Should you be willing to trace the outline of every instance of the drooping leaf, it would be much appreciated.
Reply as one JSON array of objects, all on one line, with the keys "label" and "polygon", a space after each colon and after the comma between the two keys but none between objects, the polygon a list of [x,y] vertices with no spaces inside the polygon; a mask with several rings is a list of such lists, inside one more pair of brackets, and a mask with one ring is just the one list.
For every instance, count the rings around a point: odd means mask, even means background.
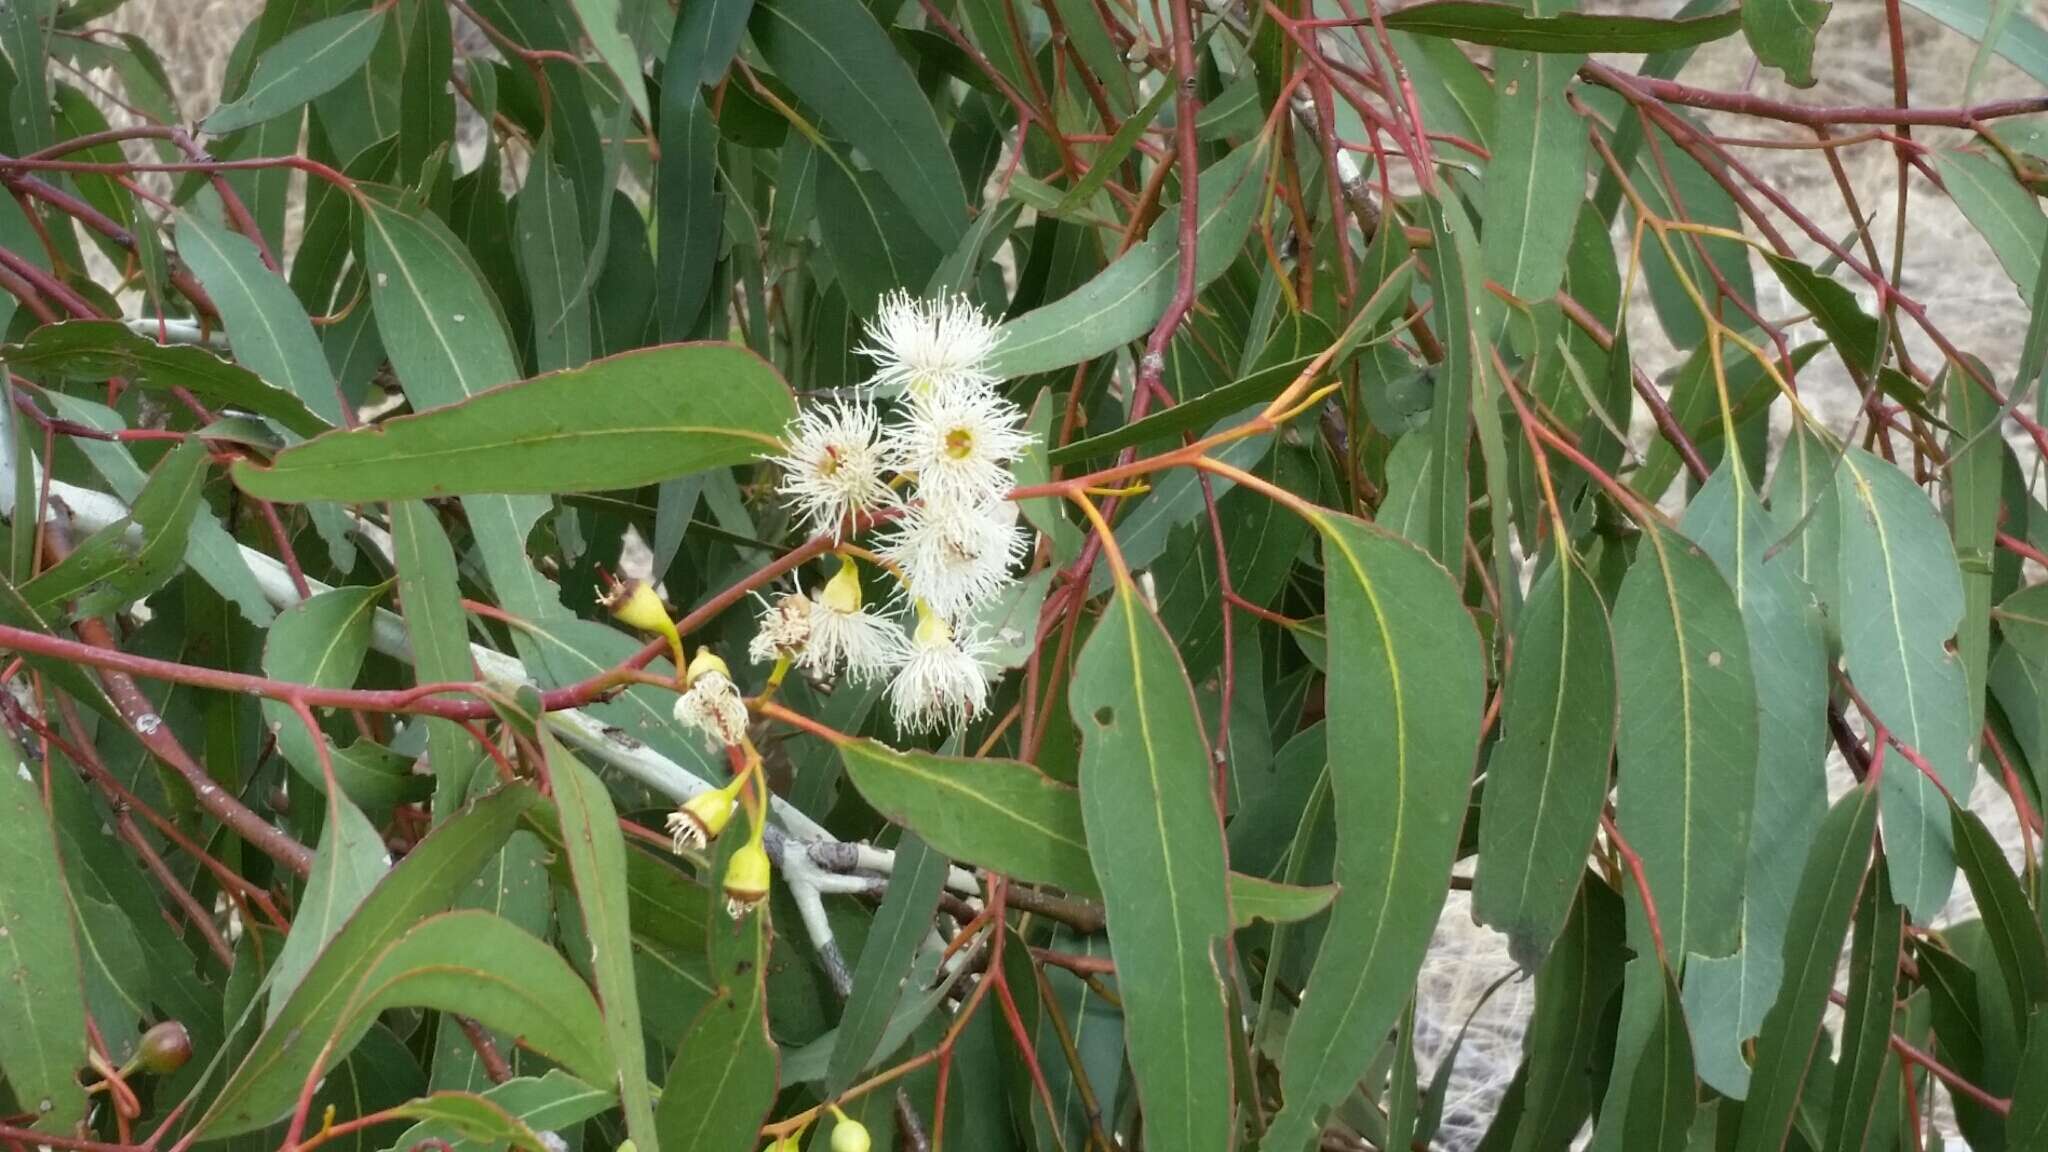
[{"label": "drooping leaf", "polygon": [[1382,19],[1390,30],[1526,51],[1572,54],[1591,52],[1657,52],[1694,47],[1733,35],[1741,26],[1737,12],[1681,19],[1662,19],[1563,12],[1549,17],[1534,16],[1519,6],[1482,0],[1430,0],[1388,12]]},{"label": "drooping leaf", "polygon": [[[1842,640],[1845,669],[1881,724],[1926,760],[1952,795],[1967,795],[1972,769],[1966,677],[1958,657],[1946,648],[1962,617],[1963,593],[1952,543],[1926,495],[1899,468],[1852,447],[1838,466],[1837,490],[1841,508]],[[1955,876],[1952,836],[1942,792],[1902,757],[1880,780],[1884,845],[1894,891],[1919,923],[1933,917],[1945,902]]]},{"label": "drooping leaf", "polygon": [[[592,952],[591,963],[603,1009],[602,1034],[613,1063],[629,1137],[647,1148],[658,1148],[635,973],[632,960],[625,846],[614,805],[603,784],[557,742],[546,724],[536,727],[547,761],[569,867]],[[591,1083],[608,1083],[608,1077],[584,1075]]]},{"label": "drooping leaf", "polygon": [[2032,306],[2034,289],[2039,279],[2043,243],[2048,240],[2048,222],[2031,191],[2020,184],[2002,159],[1975,152],[1948,149],[1934,153],[1935,165],[1952,200],[1984,239],[2013,282],[2023,300]]},{"label": "drooping leaf", "polygon": [[1743,619],[1732,588],[1705,553],[1675,531],[1649,526],[1613,609],[1620,705],[1617,821],[1640,856],[1670,955],[1727,956],[1738,943],[1744,875],[1729,862],[1747,858],[1758,744],[1755,686]]},{"label": "drooping leaf", "polygon": [[1945,410],[1951,426],[1946,511],[1957,555],[1964,596],[1964,614],[1954,641],[1967,683],[1973,751],[1984,723],[1994,577],[1993,566],[2004,479],[2004,446],[1997,433],[2000,410],[1965,371],[1954,367],[1944,373]]},{"label": "drooping leaf", "polygon": [[737,922],[714,918],[708,929],[718,987],[682,1037],[665,1083],[656,1125],[666,1152],[746,1152],[757,1144],[757,1130],[775,1099],[778,1083],[778,1051],[768,1032],[766,976],[769,970],[769,917],[758,911]]},{"label": "drooping leaf", "polygon": [[[352,687],[368,651],[375,609],[385,590],[381,587],[348,586],[324,592],[282,611],[265,639],[264,672],[273,679],[328,688]],[[327,751],[336,781],[354,803],[379,811],[426,794],[425,781],[411,775],[405,758],[386,753],[367,741],[344,747],[337,742]],[[265,722],[275,729],[278,748],[302,780],[318,791],[326,788],[319,745],[327,740],[322,734],[310,731],[288,703],[267,699],[261,703]]]},{"label": "drooping leaf", "polygon": [[873,168],[893,187],[930,238],[946,250],[966,231],[968,219],[966,195],[931,103],[925,99],[909,69],[876,20],[858,0],[756,0],[749,23],[755,41],[780,78],[811,108],[821,111],[827,124],[866,155]]},{"label": "drooping leaf", "polygon": [[[472,677],[472,662],[454,552],[432,510],[422,502],[398,501],[390,506],[390,522],[398,589],[418,684],[462,682]],[[475,763],[474,742],[456,721],[428,717],[428,758],[436,781],[433,811],[438,819],[455,811],[469,794],[471,766]]]},{"label": "drooping leaf", "polygon": [[1743,32],[1759,60],[1782,71],[1788,83],[1797,88],[1811,88],[1815,81],[1812,69],[1816,38],[1833,5],[1825,0],[1752,0],[1741,8]]},{"label": "drooping leaf", "polygon": [[[1178,274],[1177,208],[1169,208],[1144,242],[1137,245],[1083,285],[1063,297],[1006,322],[989,371],[1012,377],[1070,366],[1112,350],[1151,331],[1171,299]],[[1235,149],[1198,178],[1198,236],[1195,277],[1198,289],[1218,277],[1236,257],[1261,203],[1266,149],[1256,145]]]},{"label": "drooping leaf", "polygon": [[76,1076],[86,1062],[86,1016],[81,994],[81,961],[74,937],[50,821],[37,779],[10,738],[0,738],[0,813],[13,831],[0,839],[0,939],[0,978],[5,980],[6,995],[0,995],[0,1067],[18,1104],[33,1116],[31,1123],[52,1132],[67,1133],[85,1116],[87,1100]]},{"label": "drooping leaf", "polygon": [[6,360],[15,369],[48,372],[63,378],[95,382],[118,376],[131,383],[157,389],[185,388],[208,405],[239,408],[274,419],[289,430],[304,436],[316,435],[330,427],[296,395],[263,380],[253,372],[196,345],[160,344],[113,321],[75,321],[39,327],[20,343],[6,349]]},{"label": "drooping leaf", "polygon": [[376,828],[339,788],[326,795],[326,826],[314,857],[313,866],[283,945],[271,970],[266,1024],[276,1020],[313,961],[390,868],[390,857]]},{"label": "drooping leaf", "polygon": [[1788,862],[1803,861],[1826,809],[1825,755],[1828,660],[1820,616],[1812,591],[1796,577],[1793,552],[1773,549],[1777,538],[1746,478],[1725,461],[1695,496],[1683,524],[1729,579],[1742,614],[1756,690],[1758,761],[1742,901],[1741,947],[1734,957],[1689,960],[1683,986],[1701,1079],[1727,1094],[1745,1090],[1749,1071],[1740,1047],[1761,1028],[1766,1013],[1779,994],[1781,945],[1791,918],[1798,873]]},{"label": "drooping leaf", "polygon": [[189,211],[178,216],[179,252],[219,309],[236,361],[269,383],[290,392],[329,428],[343,424],[343,404],[315,330],[282,279],[264,266],[253,244],[245,237],[226,230]]},{"label": "drooping leaf", "polygon": [[202,124],[207,132],[220,135],[282,115],[339,86],[366,63],[383,31],[388,5],[375,5],[308,24],[282,39],[265,51],[238,97],[218,107]]},{"label": "drooping leaf", "polygon": [[1114,596],[1077,659],[1067,701],[1082,738],[1081,805],[1119,971],[1131,1064],[1147,1117],[1149,1145],[1178,1152],[1230,1147],[1233,1086],[1228,1057],[1225,999],[1215,948],[1229,926],[1221,816],[1216,806],[1208,748],[1191,688],[1169,636],[1130,582],[1120,579]]},{"label": "drooping leaf", "polygon": [[1525,1040],[1525,1103],[1518,1130],[1514,1132],[1511,1152],[1551,1152],[1569,1147],[1603,1086],[1588,1071],[1600,1035],[1602,1015],[1623,978],[1624,913],[1620,900],[1599,880],[1584,877],[1565,927],[1536,977],[1536,1003]]},{"label": "drooping leaf", "polygon": [[1315,523],[1325,545],[1329,640],[1329,699],[1345,701],[1327,720],[1329,762],[1338,833],[1335,879],[1341,886],[1305,992],[1320,1008],[1296,1016],[1287,1034],[1281,1079],[1284,1106],[1268,1131],[1267,1147],[1303,1147],[1319,1126],[1321,1113],[1349,1093],[1406,1000],[1434,929],[1470,788],[1482,709],[1483,675],[1476,633],[1446,573],[1413,546],[1351,519],[1320,513]]},{"label": "drooping leaf", "polygon": [[1904,929],[1904,914],[1891,897],[1885,869],[1876,869],[1865,883],[1856,918],[1850,960],[1848,990],[1828,1124],[1829,1152],[1858,1152],[1871,1145],[1870,1136],[1885,1127],[1885,1118],[1879,1116],[1880,1102],[1895,1071],[1896,1059],[1890,1055],[1890,1040]]},{"label": "drooping leaf", "polygon": [[1492,224],[1481,239],[1484,274],[1518,298],[1532,303],[1550,300],[1562,284],[1576,213],[1562,210],[1585,195],[1586,126],[1566,102],[1565,90],[1580,62],[1572,56],[1506,50],[1496,57],[1495,148],[1486,172],[1485,219]]},{"label": "drooping leaf", "polygon": [[2007,998],[2024,1042],[2026,1021],[2048,1000],[2048,942],[2044,942],[2041,924],[2032,911],[2020,881],[2007,864],[2004,853],[1979,816],[1967,809],[1951,808],[1957,860],[1969,884],[2005,986]]},{"label": "drooping leaf", "polygon": [[916,951],[923,942],[946,881],[950,862],[908,832],[898,842],[889,885],[854,970],[853,983],[840,1022],[825,1087],[828,1096],[843,1092],[868,1065],[902,991]]},{"label": "drooping leaf", "polygon": [[621,24],[627,8],[621,0],[572,0],[570,5],[590,42],[623,89],[626,100],[644,122],[650,118],[650,106],[640,62],[640,56],[627,29]]},{"label": "drooping leaf", "polygon": [[1616,732],[1614,651],[1606,609],[1592,580],[1572,555],[1560,554],[1537,580],[1524,607],[1502,696],[1502,740],[1489,757],[1480,831],[1479,865],[1473,889],[1474,917],[1507,933],[1511,953],[1525,969],[1536,970],[1571,912],[1581,873],[1606,795]]},{"label": "drooping leaf", "polygon": [[448,906],[485,860],[499,849],[534,796],[530,788],[511,786],[482,799],[433,831],[374,888],[312,964],[298,989],[236,1067],[194,1129],[222,1137],[267,1126],[290,1108],[317,1054],[316,1046],[299,1041],[301,1036],[328,1035],[343,1021],[352,995],[394,942],[425,918]]},{"label": "drooping leaf", "polygon": [[788,388],[767,363],[735,345],[704,343],[638,350],[485,392],[462,402],[351,432],[335,432],[280,454],[268,467],[238,462],[234,478],[245,490],[264,499],[364,501],[492,493],[548,493],[630,488],[703,470],[744,463],[777,449],[782,427],[795,412]]},{"label": "drooping leaf", "polygon": [[161,460],[134,502],[130,515],[78,542],[71,554],[21,587],[21,595],[39,613],[60,611],[67,603],[72,620],[100,616],[151,594],[169,582],[182,563],[192,523],[202,501],[201,493],[209,463],[204,443],[189,438]]},{"label": "drooping leaf", "polygon": [[[585,287],[589,272],[573,185],[556,165],[541,158],[532,167],[514,203],[518,261],[531,304],[536,367],[543,372],[579,367],[591,358],[591,299]],[[540,144],[542,154],[550,150],[546,138]]]},{"label": "drooping leaf", "polygon": [[1738,1148],[1743,1152],[1775,1152],[1784,1146],[1822,1033],[1822,1019],[1860,887],[1868,869],[1877,820],[1877,804],[1872,788],[1858,787],[1836,804],[1815,834],[1793,903],[1793,918],[1801,930],[1786,937],[1782,951],[1782,988],[1760,1032],[1750,1089],[1743,1112]]},{"label": "drooping leaf", "polygon": [[[660,153],[654,211],[660,252],[654,286],[656,325],[665,340],[687,339],[694,333],[712,285],[719,242],[721,209],[716,180],[716,129],[700,84],[716,81],[703,73],[714,67],[722,75],[726,62],[706,59],[714,53],[707,40],[730,36],[730,46],[736,49],[752,0],[736,2],[693,4],[679,7],[661,92]],[[729,33],[720,35],[720,22],[730,23]]]},{"label": "drooping leaf", "polygon": [[1433,291],[1445,299],[1445,356],[1438,372],[1426,432],[1431,483],[1421,491],[1422,534],[1414,540],[1448,570],[1462,571],[1468,530],[1469,468],[1473,397],[1485,391],[1484,333],[1479,322],[1481,303],[1471,276],[1478,270],[1476,239],[1469,219],[1454,195],[1429,196],[1424,203],[1433,240],[1425,265],[1432,275]]},{"label": "drooping leaf", "polygon": [[1654,966],[1661,992],[1659,1009],[1642,1047],[1626,1104],[1623,1141],[1630,1152],[1684,1152],[1696,1112],[1697,1100],[1691,1045],[1679,992],[1668,970],[1652,958],[1638,958],[1633,964]]}]

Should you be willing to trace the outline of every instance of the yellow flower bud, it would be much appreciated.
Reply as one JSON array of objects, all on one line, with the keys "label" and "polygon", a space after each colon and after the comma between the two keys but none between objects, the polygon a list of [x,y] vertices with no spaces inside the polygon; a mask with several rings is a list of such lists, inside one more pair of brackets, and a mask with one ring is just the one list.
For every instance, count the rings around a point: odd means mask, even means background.
[{"label": "yellow flower bud", "polygon": [[624,582],[614,582],[609,594],[602,601],[615,618],[636,630],[658,634],[667,640],[673,658],[678,668],[683,666],[683,649],[680,636],[659,595],[645,581],[633,580]]},{"label": "yellow flower bud", "polygon": [[738,792],[745,782],[743,775],[722,788],[701,793],[689,799],[667,818],[667,826],[672,836],[676,852],[681,853],[687,848],[700,848],[717,839],[729,822],[737,806]]},{"label": "yellow flower bud", "polygon": [[770,1142],[762,1152],[800,1152],[800,1134],[792,1133]]},{"label": "yellow flower bud", "polygon": [[760,841],[756,838],[741,846],[730,859],[725,870],[723,886],[727,901],[727,913],[734,919],[742,918],[767,897],[772,870],[770,861]]},{"label": "yellow flower bud", "polygon": [[830,1139],[830,1152],[870,1152],[871,1144],[870,1134],[863,1124],[850,1118],[841,1118],[833,1129]]},{"label": "yellow flower bud", "polygon": [[924,648],[936,648],[950,644],[953,630],[944,617],[932,611],[922,599],[916,602],[917,621],[913,636],[914,644]]},{"label": "yellow flower bud", "polygon": [[700,648],[698,654],[689,662],[685,678],[685,684],[693,684],[703,676],[714,672],[730,680],[729,666],[709,648]]},{"label": "yellow flower bud", "polygon": [[853,558],[845,557],[837,574],[828,581],[821,593],[820,600],[826,608],[843,615],[850,615],[860,611],[863,602],[858,567]]}]

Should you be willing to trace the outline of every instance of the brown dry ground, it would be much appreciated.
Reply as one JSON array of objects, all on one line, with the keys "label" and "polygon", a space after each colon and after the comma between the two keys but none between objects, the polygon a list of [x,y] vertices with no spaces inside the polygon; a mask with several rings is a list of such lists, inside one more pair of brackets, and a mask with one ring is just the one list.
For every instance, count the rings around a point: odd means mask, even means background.
[{"label": "brown dry ground", "polygon": [[[1425,1074],[1442,1059],[1460,1025],[1476,1011],[1450,1084],[1440,1148],[1471,1148],[1514,1068],[1533,996],[1527,982],[1512,981],[1481,1006],[1481,992],[1512,967],[1500,937],[1471,923],[1464,893],[1452,893],[1420,984],[1419,1036]],[[1916,175],[1909,186],[1903,290],[1926,306],[1933,320],[1957,346],[1985,360],[2004,382],[2010,379],[2028,317],[2017,293],[1980,237],[1938,190]],[[1761,70],[1739,39],[1700,52],[1682,79],[1704,86],[1824,104],[1885,104],[1891,100],[1891,74],[1880,0],[1839,0],[1822,34],[1815,70],[1822,82],[1805,92],[1790,89],[1775,72]],[[228,48],[260,6],[259,0],[132,0],[110,19],[115,27],[145,36],[169,68],[188,118],[202,117],[220,83]],[[1958,105],[1976,45],[1909,9],[1905,21],[1911,99],[1915,105]],[[1808,150],[1753,149],[1746,156],[1755,169],[1837,239],[1850,236],[1854,224],[1819,153]],[[1897,198],[1896,173],[1889,148],[1870,144],[1845,153],[1845,168],[1887,259]],[[1822,356],[1798,380],[1804,400],[1838,433],[1848,431],[1856,408],[1854,391],[1837,361]],[[1977,86],[1975,100],[2038,94],[2039,84],[1994,58]],[[1633,328],[1639,354],[1654,373],[1670,368],[1678,357],[1658,339],[1646,306]],[[1811,139],[1799,128],[1709,116],[1716,128],[1732,135],[1796,142]],[[2009,845],[2017,842],[2012,820],[1997,791],[1981,781],[1974,801]],[[1767,317],[1791,317],[1799,312],[1765,270],[1758,269],[1760,304]],[[1604,11],[1664,16],[1679,7],[1678,0],[1606,0],[1586,5]],[[1783,220],[1777,222],[1805,259],[1819,263],[1819,249]],[[1940,363],[1930,344],[1916,332],[1910,346],[1921,363]],[[1936,144],[1965,142],[1960,131],[1922,131],[1918,138]],[[1801,322],[1789,330],[1796,341],[1819,337],[1813,325]],[[2039,21],[2048,17],[2048,0],[2023,4]],[[1873,294],[1846,279],[1870,307]],[[1636,59],[1622,56],[1612,63],[1633,68]],[[1953,914],[1968,914],[1966,895]]]}]

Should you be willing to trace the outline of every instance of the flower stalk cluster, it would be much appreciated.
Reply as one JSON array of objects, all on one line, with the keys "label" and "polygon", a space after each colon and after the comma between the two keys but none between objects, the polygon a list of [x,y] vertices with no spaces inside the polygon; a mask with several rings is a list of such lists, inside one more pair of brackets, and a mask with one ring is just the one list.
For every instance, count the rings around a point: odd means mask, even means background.
[{"label": "flower stalk cluster", "polygon": [[[874,362],[877,371],[853,396],[808,404],[787,429],[778,492],[793,515],[813,531],[841,540],[839,571],[818,589],[783,594],[765,603],[749,653],[756,661],[793,665],[817,680],[865,684],[886,678],[896,725],[909,734],[959,729],[985,711],[994,678],[989,642],[974,628],[973,613],[1012,583],[1031,541],[1008,496],[1014,486],[1013,465],[1029,447],[1022,411],[996,391],[1000,380],[989,367],[999,334],[995,323],[964,298],[920,300],[899,292],[886,299],[860,350]],[[866,603],[861,578],[862,558],[885,569],[899,584],[887,614]],[[871,551],[847,539],[879,518]]]}]

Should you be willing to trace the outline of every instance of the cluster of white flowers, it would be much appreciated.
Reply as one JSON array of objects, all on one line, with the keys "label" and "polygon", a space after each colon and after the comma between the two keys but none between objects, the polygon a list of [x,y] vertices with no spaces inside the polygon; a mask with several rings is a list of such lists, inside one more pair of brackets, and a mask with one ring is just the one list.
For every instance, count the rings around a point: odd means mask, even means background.
[{"label": "cluster of white flowers", "polygon": [[965,725],[985,709],[994,671],[987,659],[989,644],[972,626],[971,613],[1012,582],[1031,540],[1008,496],[1015,482],[1010,468],[1029,446],[1022,412],[995,390],[1000,381],[988,368],[999,334],[994,322],[964,298],[920,300],[899,292],[885,299],[860,350],[877,365],[874,376],[852,397],[806,407],[787,428],[778,492],[803,525],[837,539],[878,519],[873,550],[899,582],[892,604],[915,615],[907,621],[880,613],[864,603],[858,562],[845,549],[838,573],[814,591],[782,594],[766,603],[749,654],[757,661],[785,660],[819,680],[841,675],[858,684],[892,676],[889,693],[899,729],[920,733]]}]

